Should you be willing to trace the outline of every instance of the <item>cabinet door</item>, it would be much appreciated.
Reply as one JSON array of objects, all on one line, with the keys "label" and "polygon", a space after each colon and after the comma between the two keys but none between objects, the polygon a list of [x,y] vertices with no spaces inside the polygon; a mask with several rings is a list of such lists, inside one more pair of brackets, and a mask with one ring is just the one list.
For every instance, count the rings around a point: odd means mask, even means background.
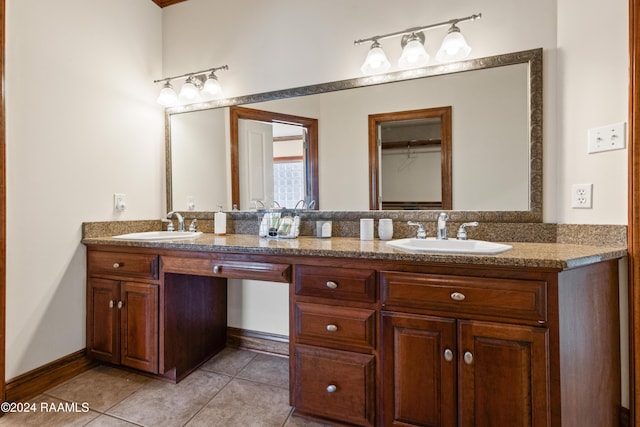
[{"label": "cabinet door", "polygon": [[153,373],[158,373],[158,285],[130,282],[121,282],[121,296],[122,306],[120,311],[121,319],[121,364],[130,367]]},{"label": "cabinet door", "polygon": [[455,345],[456,321],[452,319],[383,312],[382,316],[383,346],[382,350],[383,418],[385,426],[456,426],[456,349]]},{"label": "cabinet door", "polygon": [[119,343],[117,303],[119,300],[119,282],[111,280],[92,278],[88,280],[87,297],[87,348],[90,355],[96,359],[112,363],[119,363],[120,348]]},{"label": "cabinet door", "polygon": [[548,345],[548,333],[546,328],[542,328],[471,321],[459,321],[459,404],[458,402],[460,426],[476,427],[493,426],[505,426],[516,427],[521,426],[544,427],[550,425],[549,414]]}]

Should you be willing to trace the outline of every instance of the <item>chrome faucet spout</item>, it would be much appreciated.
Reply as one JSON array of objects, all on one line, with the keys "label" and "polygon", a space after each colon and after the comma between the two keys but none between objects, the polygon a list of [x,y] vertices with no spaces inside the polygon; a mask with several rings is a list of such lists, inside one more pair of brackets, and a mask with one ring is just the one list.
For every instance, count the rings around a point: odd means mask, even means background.
[{"label": "chrome faucet spout", "polygon": [[439,240],[447,240],[447,221],[449,217],[447,213],[442,212],[441,214],[440,212],[437,222],[437,230],[436,239]]},{"label": "chrome faucet spout", "polygon": [[178,220],[178,231],[183,232],[185,231],[184,219],[182,215],[178,212],[176,211],[172,211],[168,213],[166,217],[170,219],[175,215]]}]

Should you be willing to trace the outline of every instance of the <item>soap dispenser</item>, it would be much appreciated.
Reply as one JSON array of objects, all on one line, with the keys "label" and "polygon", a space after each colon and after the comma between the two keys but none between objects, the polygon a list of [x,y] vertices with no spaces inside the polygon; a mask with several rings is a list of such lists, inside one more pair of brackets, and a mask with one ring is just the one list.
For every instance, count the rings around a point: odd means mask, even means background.
[{"label": "soap dispenser", "polygon": [[223,206],[219,206],[219,211],[215,213],[214,218],[214,234],[221,235],[225,235],[226,233],[226,213],[223,212],[222,207]]}]

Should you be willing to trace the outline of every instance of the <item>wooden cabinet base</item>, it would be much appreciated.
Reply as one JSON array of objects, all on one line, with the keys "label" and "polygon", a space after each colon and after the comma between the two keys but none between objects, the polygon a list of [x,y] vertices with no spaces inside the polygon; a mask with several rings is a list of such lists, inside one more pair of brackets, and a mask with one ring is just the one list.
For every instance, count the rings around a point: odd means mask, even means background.
[{"label": "wooden cabinet base", "polygon": [[225,347],[226,342],[227,320],[227,279],[221,278],[175,274],[165,274],[164,283],[164,315],[163,320],[164,332],[162,374],[165,378],[175,381],[179,381]]}]

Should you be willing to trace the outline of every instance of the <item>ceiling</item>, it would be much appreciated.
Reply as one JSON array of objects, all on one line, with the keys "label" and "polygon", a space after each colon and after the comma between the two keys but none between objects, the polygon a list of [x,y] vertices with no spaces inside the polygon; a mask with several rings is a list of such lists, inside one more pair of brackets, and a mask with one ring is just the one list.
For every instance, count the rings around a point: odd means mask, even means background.
[{"label": "ceiling", "polygon": [[185,1],[187,0],[151,0],[155,3],[162,8],[165,7],[178,3]]}]

